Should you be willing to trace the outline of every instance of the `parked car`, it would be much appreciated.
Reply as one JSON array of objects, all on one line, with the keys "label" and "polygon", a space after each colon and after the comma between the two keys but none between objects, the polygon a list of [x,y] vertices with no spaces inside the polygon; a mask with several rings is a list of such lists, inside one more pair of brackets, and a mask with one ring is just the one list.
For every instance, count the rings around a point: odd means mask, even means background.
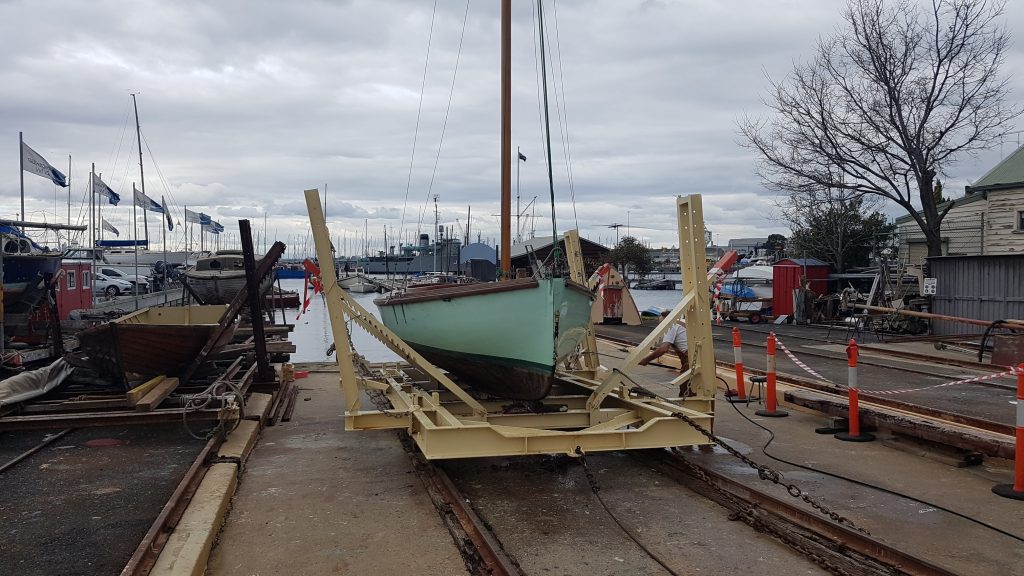
[{"label": "parked car", "polygon": [[108,297],[112,297],[124,294],[132,294],[134,288],[131,282],[117,278],[112,278],[97,272],[94,276],[94,293],[98,294],[102,294]]},{"label": "parked car", "polygon": [[[140,293],[144,293],[149,291],[149,282],[146,277],[134,274],[128,274],[119,269],[110,267],[99,267],[96,272],[110,278],[114,278],[127,281],[132,284],[138,284]],[[134,293],[134,288],[129,291]]]}]

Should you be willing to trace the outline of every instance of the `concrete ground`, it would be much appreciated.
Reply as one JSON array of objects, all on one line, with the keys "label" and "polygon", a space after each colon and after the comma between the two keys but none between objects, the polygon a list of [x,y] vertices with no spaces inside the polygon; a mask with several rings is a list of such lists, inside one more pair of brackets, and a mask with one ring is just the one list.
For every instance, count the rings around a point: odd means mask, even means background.
[{"label": "concrete ground", "polygon": [[389,575],[430,573],[440,575],[465,574],[465,565],[394,432],[344,432],[343,403],[336,373],[314,373],[298,382],[301,388],[292,421],[264,429],[259,443],[247,462],[228,519],[209,560],[208,574],[212,576],[327,574]]},{"label": "concrete ground", "polygon": [[[210,561],[208,574],[463,574],[464,565],[393,432],[345,432],[336,373],[313,373],[304,381],[293,421],[266,429],[247,466],[231,512]],[[791,407],[789,418],[767,419],[754,415],[757,405],[735,407],[720,400],[716,406],[715,432],[743,453],[784,473],[785,479],[890,544],[965,575],[1024,575],[1024,542],[941,510],[947,508],[1024,538],[1024,503],[993,496],[991,486],[1013,480],[1008,463],[997,461],[970,468],[955,468],[921,447],[901,448],[905,441],[885,437],[868,444],[847,443],[814,432],[826,419]],[[591,492],[580,463],[567,457],[467,459],[442,464],[527,574],[658,574],[662,569],[621,532]],[[684,573],[819,574],[821,569],[776,541],[728,519],[728,512],[621,453],[595,453],[587,457],[613,513],[672,568]],[[689,456],[752,487],[786,499],[786,491],[758,479],[756,472],[722,449],[707,452],[692,450]],[[770,436],[743,415],[776,434],[768,452],[779,458],[848,477],[923,500],[918,502],[768,458],[761,450]],[[636,377],[657,392],[670,393],[666,384],[676,373],[652,365],[638,370]],[[606,346],[602,365],[615,366],[621,353]]]}]

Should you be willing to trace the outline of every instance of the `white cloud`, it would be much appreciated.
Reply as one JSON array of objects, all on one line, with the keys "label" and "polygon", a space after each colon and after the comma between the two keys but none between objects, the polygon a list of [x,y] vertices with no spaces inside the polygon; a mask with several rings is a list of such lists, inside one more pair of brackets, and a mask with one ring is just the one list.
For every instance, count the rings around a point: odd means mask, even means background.
[{"label": "white cloud", "polygon": [[[0,4],[0,34],[6,41],[0,61],[0,136],[13,143],[0,158],[0,214],[11,218],[19,209],[15,134],[22,129],[29,143],[58,167],[73,155],[74,214],[78,214],[90,163],[118,191],[128,190],[138,176],[128,92],[137,90],[144,136],[147,190],[215,216],[232,232],[238,218],[249,218],[281,238],[305,238],[307,227],[302,189],[327,185],[332,234],[350,239],[363,235],[364,223],[373,237],[410,235],[433,227],[432,194],[438,194],[441,222],[463,228],[471,205],[473,237],[496,238],[499,184],[497,2],[475,2],[471,6],[443,143],[439,146],[465,8],[461,2],[438,2],[411,180],[409,169],[431,13],[429,2],[352,0],[263,4],[240,2],[12,2]],[[839,24],[842,0],[791,0],[784,2],[599,1],[565,0],[548,5],[549,29],[557,23],[558,45],[552,46],[557,92],[565,91],[566,110],[553,112],[559,226],[578,223],[589,238],[614,239],[613,223],[630,221],[631,231],[655,245],[675,245],[674,196],[703,193],[707,226],[720,240],[786,231],[771,216],[773,196],[757,182],[752,154],[737,144],[736,121],[741,114],[762,114],[767,75],[778,79]],[[527,3],[514,4],[513,142],[530,158],[520,167],[523,204],[537,198],[526,225],[546,236],[551,225],[538,115],[531,9]],[[26,174],[27,211],[36,218],[63,219],[67,211],[47,181]],[[1015,142],[952,166],[946,190],[959,191],[1015,147]],[[1024,95],[1024,50],[1015,46],[1004,68],[1019,101]],[[558,128],[559,113],[566,117],[571,146],[575,219]],[[1024,5],[1009,3],[1005,20],[1012,34],[1024,29]],[[129,224],[129,204],[104,211],[115,226]]]}]

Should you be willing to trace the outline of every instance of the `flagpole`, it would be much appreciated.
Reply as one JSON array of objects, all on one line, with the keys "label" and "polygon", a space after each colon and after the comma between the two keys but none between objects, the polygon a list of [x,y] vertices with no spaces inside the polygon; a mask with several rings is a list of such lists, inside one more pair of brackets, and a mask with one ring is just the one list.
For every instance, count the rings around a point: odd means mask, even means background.
[{"label": "flagpole", "polygon": [[[162,231],[163,263],[164,261],[163,276],[163,282],[161,283],[161,287],[164,292],[164,302],[166,305],[168,298],[167,291],[167,271],[169,264],[167,258],[166,235],[167,228],[166,223],[162,223],[161,227]],[[170,216],[169,209],[165,199],[162,196],[162,203],[165,213],[165,219]]]},{"label": "flagpole", "polygon": [[[96,223],[99,229],[98,234],[99,240],[102,241],[103,239],[103,230],[100,222],[102,219],[102,202],[96,202],[97,212],[97,219]],[[102,181],[102,173],[98,174],[98,178]],[[108,199],[109,202],[109,196]]]},{"label": "flagpole", "polygon": [[[135,184],[133,181],[133,237],[134,251],[135,269],[134,274],[137,279],[138,273],[138,254],[137,231],[137,204],[134,200],[135,192]],[[135,309],[138,310],[138,283],[137,281],[133,284],[135,300]]]},{"label": "flagpole", "polygon": [[[20,181],[21,219],[22,223],[26,221],[25,216],[24,182],[24,153],[23,132],[19,131],[19,161],[20,171],[19,169]],[[23,225],[22,231],[24,234],[25,229]]]},{"label": "flagpole", "polygon": [[[96,266],[95,255],[95,211],[94,192],[95,164],[92,162],[89,177],[89,184],[90,220],[90,242],[88,247],[92,263],[90,271],[93,283],[95,283],[95,270]],[[95,303],[95,288],[90,295],[90,300],[91,308]]]},{"label": "flagpole", "polygon": [[[71,204],[72,182],[72,159],[69,153],[69,165],[67,178],[68,190],[67,215],[67,224],[71,226]],[[68,246],[71,242],[71,232],[68,230]]]}]

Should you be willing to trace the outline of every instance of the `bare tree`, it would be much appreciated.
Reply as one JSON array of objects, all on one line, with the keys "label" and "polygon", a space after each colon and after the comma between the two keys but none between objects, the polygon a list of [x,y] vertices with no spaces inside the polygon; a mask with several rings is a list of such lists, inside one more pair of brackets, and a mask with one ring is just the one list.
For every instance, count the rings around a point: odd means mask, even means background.
[{"label": "bare tree", "polygon": [[812,256],[830,264],[840,273],[846,272],[850,267],[867,266],[872,256],[877,256],[886,243],[894,228],[879,210],[885,200],[877,196],[865,196],[843,189],[823,189],[804,193],[791,195],[787,202],[779,206],[792,231],[787,247],[792,257]]},{"label": "bare tree", "polygon": [[849,0],[844,15],[845,27],[832,36],[820,39],[811,61],[797,64],[785,81],[772,83],[772,98],[765,103],[774,113],[770,120],[742,119],[739,127],[748,145],[760,153],[759,174],[770,188],[793,195],[810,194],[825,189],[845,190],[855,196],[875,195],[893,201],[912,215],[926,236],[929,255],[941,255],[940,224],[952,204],[939,213],[934,195],[934,180],[960,156],[989,147],[1009,130],[1009,122],[1021,112],[1017,106],[1004,106],[1009,84],[999,73],[1010,38],[999,21],[1005,4],[1000,0],[931,0],[929,8],[908,0]]}]

